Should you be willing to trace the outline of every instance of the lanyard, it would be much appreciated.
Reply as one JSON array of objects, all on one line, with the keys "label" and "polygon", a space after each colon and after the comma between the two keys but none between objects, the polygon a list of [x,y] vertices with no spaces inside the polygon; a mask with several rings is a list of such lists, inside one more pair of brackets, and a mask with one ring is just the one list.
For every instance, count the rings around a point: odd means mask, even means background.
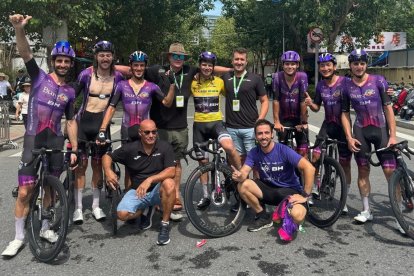
[{"label": "lanyard", "polygon": [[233,80],[233,84],[235,97],[237,100],[237,96],[242,82],[247,72],[246,69],[241,76],[239,84],[238,84],[236,88],[236,77],[234,74]]},{"label": "lanyard", "polygon": [[[175,84],[178,89],[179,93],[181,93],[181,89],[183,81],[183,67],[181,70],[180,80],[180,84],[179,86],[174,72],[173,70],[173,72],[174,80]],[[170,70],[172,70],[171,68]]]}]

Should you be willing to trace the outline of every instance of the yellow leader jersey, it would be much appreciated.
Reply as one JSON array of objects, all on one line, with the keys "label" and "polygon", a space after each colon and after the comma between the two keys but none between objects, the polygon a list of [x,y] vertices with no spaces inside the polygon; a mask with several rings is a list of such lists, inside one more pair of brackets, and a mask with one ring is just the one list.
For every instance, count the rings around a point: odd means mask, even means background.
[{"label": "yellow leader jersey", "polygon": [[217,77],[213,77],[213,79],[201,81],[193,80],[191,86],[191,91],[194,99],[195,111],[194,122],[204,122],[221,121],[222,119],[221,104],[220,95],[225,96],[224,82],[221,78]]}]

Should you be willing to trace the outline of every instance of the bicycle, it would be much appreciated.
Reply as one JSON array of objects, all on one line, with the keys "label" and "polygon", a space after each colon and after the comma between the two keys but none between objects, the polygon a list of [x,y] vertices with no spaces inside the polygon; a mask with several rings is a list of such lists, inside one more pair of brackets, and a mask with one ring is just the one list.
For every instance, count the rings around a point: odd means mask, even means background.
[{"label": "bicycle", "polygon": [[[29,203],[29,211],[26,224],[30,249],[35,258],[42,262],[49,262],[55,259],[62,249],[65,241],[68,229],[68,223],[69,217],[67,195],[63,185],[57,177],[49,174],[49,160],[48,155],[55,153],[72,153],[72,151],[57,149],[50,149],[43,148],[31,150],[35,158],[30,162],[34,162],[34,165],[37,169],[40,165],[40,173],[38,173],[37,180],[34,187],[34,190]],[[51,228],[58,236],[57,242],[52,243],[40,237],[40,232],[45,219]]]},{"label": "bicycle", "polygon": [[[111,222],[111,229],[114,236],[117,234],[118,226],[117,207],[122,198],[122,191],[119,185],[113,190],[107,183],[105,179],[105,175],[103,175],[103,180],[98,186],[99,190],[104,188],[105,197],[109,202],[109,210]],[[98,146],[95,141],[88,141],[80,139],[80,141],[85,143],[86,152],[89,157],[91,154],[91,146],[99,147]],[[111,163],[112,169],[120,180],[121,177],[121,172],[120,168],[118,164],[114,162]],[[128,141],[125,139],[118,139],[110,140],[108,139],[104,142],[111,145],[116,142],[123,141]],[[81,167],[84,165],[80,165]],[[79,163],[82,164],[82,162]],[[105,183],[105,185],[102,184]],[[111,146],[110,149],[111,151]]]},{"label": "bicycle", "polygon": [[345,143],[336,139],[332,139],[327,136],[322,137],[316,136],[316,140],[314,146],[309,147],[310,150],[318,147],[322,150],[319,158],[313,166],[316,168],[315,183],[312,193],[313,204],[309,204],[308,213],[308,218],[311,223],[320,228],[328,227],[335,223],[341,214],[346,203],[347,193],[347,189],[345,173],[338,160],[338,143]]},{"label": "bicycle", "polygon": [[414,213],[413,209],[414,191],[414,172],[409,169],[408,168],[403,157],[403,154],[410,159],[410,155],[414,155],[414,151],[408,147],[408,140],[403,141],[365,154],[373,166],[380,166],[380,162],[374,162],[372,159],[372,154],[383,152],[392,152],[395,158],[396,158],[397,166],[390,179],[388,186],[388,191],[392,209],[397,220],[401,227],[410,238],[414,239]]},{"label": "bicycle", "polygon": [[[223,237],[231,234],[239,229],[246,213],[246,204],[240,197],[237,188],[237,183],[232,180],[232,170],[227,164],[226,160],[222,155],[223,151],[220,146],[217,140],[211,140],[198,144],[183,154],[188,156],[196,162],[205,158],[193,155],[202,149],[212,154],[213,160],[205,164],[200,165],[192,171],[185,184],[184,199],[184,204],[187,215],[190,221],[198,231],[212,238]],[[203,187],[198,181],[200,177],[203,173],[208,173],[211,181],[207,188],[212,201],[209,206],[201,210],[197,208],[197,204],[203,196]],[[240,202],[237,212],[232,212],[231,209],[238,202]],[[188,164],[186,157],[185,160]]]}]

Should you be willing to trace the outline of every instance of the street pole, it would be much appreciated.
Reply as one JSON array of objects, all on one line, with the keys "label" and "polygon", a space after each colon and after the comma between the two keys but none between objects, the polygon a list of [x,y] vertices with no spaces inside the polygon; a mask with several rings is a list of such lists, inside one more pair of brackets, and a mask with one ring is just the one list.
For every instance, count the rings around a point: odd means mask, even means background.
[{"label": "street pole", "polygon": [[316,44],[315,47],[315,90],[318,83],[318,65],[317,61],[318,63],[319,49],[319,43],[314,43]]},{"label": "street pole", "polygon": [[285,19],[284,12],[283,10],[282,13],[282,42],[283,54],[285,51],[285,22],[284,17]]}]

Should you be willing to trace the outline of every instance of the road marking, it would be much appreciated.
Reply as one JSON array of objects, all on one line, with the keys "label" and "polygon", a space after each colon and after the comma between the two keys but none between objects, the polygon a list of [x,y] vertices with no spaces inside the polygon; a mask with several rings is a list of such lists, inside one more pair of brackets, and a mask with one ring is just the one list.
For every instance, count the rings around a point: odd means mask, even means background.
[{"label": "road marking", "polygon": [[[111,131],[111,135],[112,135],[120,131],[121,127],[122,126],[116,125],[111,125],[110,129]],[[9,156],[7,157],[21,157],[22,153],[22,151],[20,151],[16,153]]]}]

